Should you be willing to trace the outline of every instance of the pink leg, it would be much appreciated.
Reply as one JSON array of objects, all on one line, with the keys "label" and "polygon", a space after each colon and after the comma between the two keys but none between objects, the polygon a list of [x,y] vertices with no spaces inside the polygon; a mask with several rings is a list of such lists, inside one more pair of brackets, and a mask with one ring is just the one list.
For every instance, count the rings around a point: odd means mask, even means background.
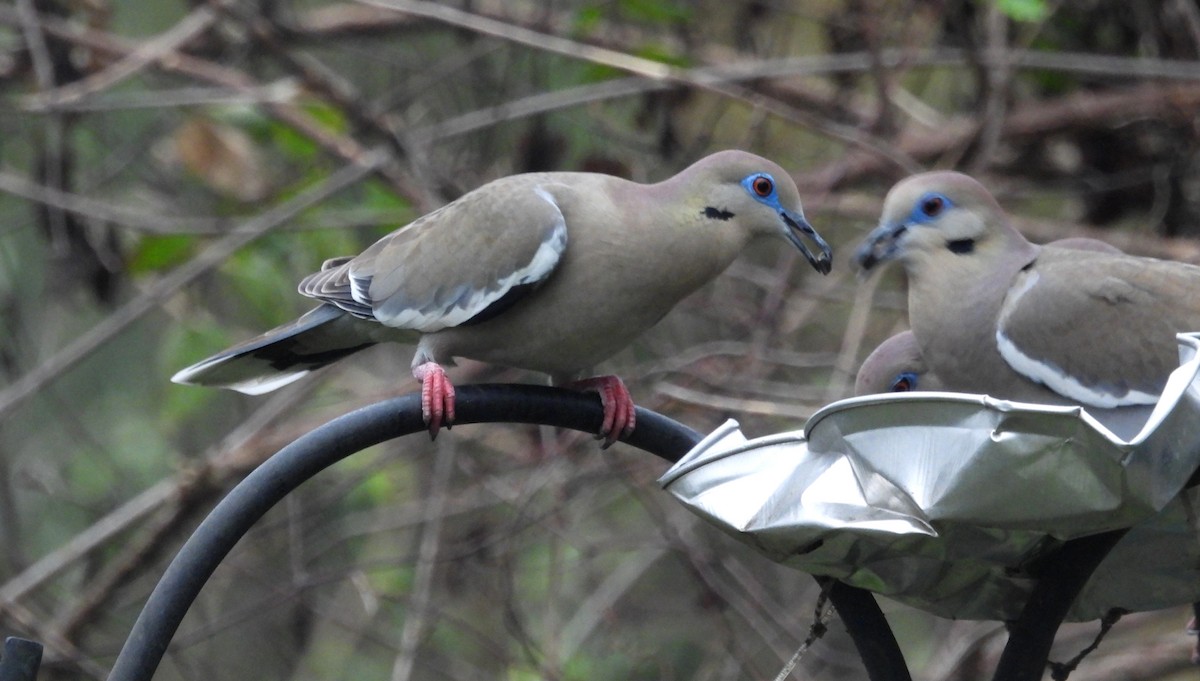
[{"label": "pink leg", "polygon": [[619,377],[612,375],[606,375],[575,381],[565,387],[583,391],[597,392],[600,396],[604,417],[597,439],[604,439],[603,448],[608,448],[621,437],[627,436],[634,430],[636,419],[635,405],[626,387]]},{"label": "pink leg", "polygon": [[443,368],[435,362],[430,361],[413,367],[413,376],[422,383],[421,400],[423,419],[429,430],[431,439],[435,439],[443,424],[448,430],[455,420],[455,391]]}]

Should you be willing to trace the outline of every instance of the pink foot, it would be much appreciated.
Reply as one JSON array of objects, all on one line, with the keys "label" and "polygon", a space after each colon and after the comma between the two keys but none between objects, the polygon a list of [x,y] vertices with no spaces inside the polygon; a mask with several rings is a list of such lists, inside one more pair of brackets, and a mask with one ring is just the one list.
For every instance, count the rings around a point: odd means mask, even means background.
[{"label": "pink foot", "polygon": [[422,383],[421,395],[422,415],[430,433],[431,439],[435,439],[443,424],[449,430],[455,419],[455,391],[443,368],[435,362],[429,361],[412,368],[413,376]]},{"label": "pink foot", "polygon": [[587,392],[595,392],[599,394],[604,414],[604,418],[597,439],[604,439],[603,448],[607,449],[621,437],[629,435],[634,429],[636,421],[635,405],[627,389],[619,377],[611,374],[572,382],[566,387]]}]

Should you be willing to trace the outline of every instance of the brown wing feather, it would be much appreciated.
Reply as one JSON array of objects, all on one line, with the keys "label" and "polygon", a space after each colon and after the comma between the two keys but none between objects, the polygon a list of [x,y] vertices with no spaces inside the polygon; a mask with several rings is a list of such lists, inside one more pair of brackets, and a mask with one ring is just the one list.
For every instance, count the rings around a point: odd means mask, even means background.
[{"label": "brown wing feather", "polygon": [[469,322],[501,301],[507,306],[514,302],[512,292],[528,292],[553,271],[566,244],[566,223],[553,198],[542,186],[553,182],[553,174],[512,176],[490,183],[380,239],[361,254],[305,278],[298,289],[304,294],[338,306],[358,316],[373,319],[387,325],[428,331]]},{"label": "brown wing feather", "polygon": [[1160,392],[1168,374],[1178,366],[1176,333],[1200,330],[1200,268],[1185,264],[1128,256],[1045,248],[1026,276],[1036,275],[1036,281],[1018,297],[1011,294],[1001,314],[999,330],[1021,353],[1035,361],[1057,368],[1087,389],[1117,395],[1129,390],[1155,394]]}]

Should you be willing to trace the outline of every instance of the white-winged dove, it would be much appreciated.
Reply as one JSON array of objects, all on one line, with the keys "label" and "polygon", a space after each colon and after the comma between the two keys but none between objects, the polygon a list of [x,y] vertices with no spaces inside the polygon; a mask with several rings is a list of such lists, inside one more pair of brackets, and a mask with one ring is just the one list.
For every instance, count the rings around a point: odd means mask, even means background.
[{"label": "white-winged dove", "polygon": [[[861,365],[856,376],[855,395],[864,395],[890,392],[927,391],[939,391],[946,390],[944,383],[927,365],[915,336],[911,330],[905,330],[888,338],[871,352]],[[1062,248],[1113,253],[1122,253],[1119,249],[1103,241],[1084,237],[1070,237],[1052,242],[1046,245]]]},{"label": "white-winged dove", "polygon": [[906,330],[891,336],[873,350],[863,362],[857,373],[854,391],[855,395],[863,395],[892,392],[927,391],[936,391],[945,389],[937,375],[929,370],[912,330]]},{"label": "white-winged dove", "polygon": [[[804,219],[798,190],[788,174],[775,163],[744,151],[725,151],[708,156],[661,183],[645,185],[602,174],[558,172],[517,175],[494,180],[379,240],[359,255],[332,260],[300,283],[299,291],[324,303],[299,319],[182,370],[173,377],[174,382],[221,386],[256,395],[283,386],[311,371],[380,341],[419,339],[411,371],[422,384],[422,407],[431,435],[455,420],[454,390],[442,367],[461,357],[548,373],[553,383],[599,392],[606,413],[600,434],[608,445],[634,428],[634,404],[620,379],[610,375],[580,380],[595,364],[610,357],[663,317],[679,301],[721,273],[751,241],[763,237],[785,237],[823,274],[830,270],[830,248]],[[811,239],[817,250],[810,250],[801,237]]]},{"label": "white-winged dove", "polygon": [[999,398],[1055,404],[1079,404],[1105,410],[1155,403],[1170,372],[1179,365],[1175,333],[1200,330],[1200,267],[1126,255],[1031,244],[1014,228],[990,193],[974,179],[955,172],[932,172],[911,177],[897,184],[886,197],[881,221],[854,256],[864,270],[894,259],[904,264],[909,280],[909,320],[925,361],[949,390],[990,394]]}]

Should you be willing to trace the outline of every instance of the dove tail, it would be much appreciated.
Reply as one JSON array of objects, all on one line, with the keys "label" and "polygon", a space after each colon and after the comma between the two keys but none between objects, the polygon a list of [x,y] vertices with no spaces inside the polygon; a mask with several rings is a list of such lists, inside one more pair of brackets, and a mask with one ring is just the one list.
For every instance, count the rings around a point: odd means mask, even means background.
[{"label": "dove tail", "polygon": [[178,372],[171,379],[174,383],[221,387],[253,395],[269,392],[295,381],[312,371],[375,344],[352,332],[353,319],[347,314],[333,305],[325,304],[312,310],[299,318],[225,350]]}]

